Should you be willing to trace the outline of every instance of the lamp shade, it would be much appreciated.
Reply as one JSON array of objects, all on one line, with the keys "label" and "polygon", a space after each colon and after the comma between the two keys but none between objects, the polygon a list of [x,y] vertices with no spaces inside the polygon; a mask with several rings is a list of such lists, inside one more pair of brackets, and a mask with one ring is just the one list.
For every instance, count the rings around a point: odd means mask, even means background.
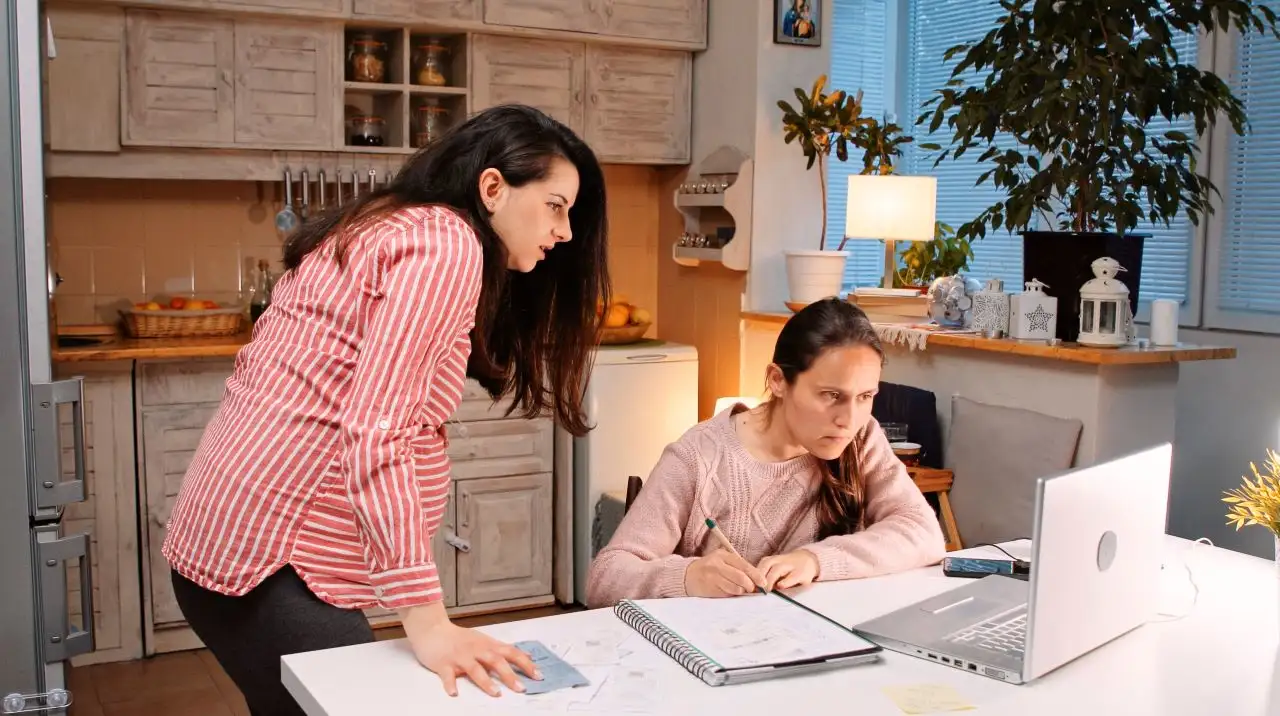
[{"label": "lamp shade", "polygon": [[936,207],[936,177],[891,175],[852,175],[848,177],[845,236],[856,239],[927,241],[934,239]]}]

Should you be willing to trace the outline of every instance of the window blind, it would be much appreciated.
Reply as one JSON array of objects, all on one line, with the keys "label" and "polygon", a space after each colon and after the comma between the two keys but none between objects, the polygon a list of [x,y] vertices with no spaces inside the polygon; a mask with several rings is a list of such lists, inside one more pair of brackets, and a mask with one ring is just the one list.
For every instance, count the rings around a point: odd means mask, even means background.
[{"label": "window blind", "polygon": [[[909,127],[924,110],[923,104],[945,86],[958,59],[944,60],[946,50],[960,43],[979,40],[994,27],[1003,10],[997,0],[907,0],[906,58],[903,119]],[[920,143],[936,143],[946,148],[952,136],[945,123],[930,134],[927,122],[911,129],[915,142],[906,146],[907,173],[937,176],[936,219],[955,228],[975,218],[987,207],[1003,198],[1004,193],[987,182],[975,187],[976,180],[989,166],[976,162],[982,152],[971,150],[958,160],[949,159],[934,167],[935,153],[917,148]],[[1010,291],[1022,284],[1021,237],[999,230],[973,242],[974,259],[970,260],[968,273],[977,279],[1001,278]],[[1012,147],[1012,140],[1005,139],[1001,144]]]},{"label": "window blind", "polygon": [[[855,95],[860,88],[863,92],[862,114],[884,121],[890,92],[887,86],[888,66],[892,44],[888,20],[888,2],[897,0],[834,0],[832,12],[832,42],[829,86]],[[861,155],[851,155],[849,162],[839,162],[832,153],[827,169],[828,185],[828,222],[825,246],[834,250],[844,237],[847,197],[847,176],[862,171]],[[882,242],[858,240],[855,236],[844,245],[849,254],[844,277],[844,287],[847,291],[860,286],[879,286],[883,275],[884,249]]]},{"label": "window blind", "polygon": [[1219,262],[1216,303],[1218,311],[1250,317],[1254,328],[1261,328],[1257,322],[1280,318],[1280,289],[1276,280],[1280,273],[1280,223],[1277,209],[1280,205],[1280,42],[1269,36],[1252,33],[1238,41],[1233,88],[1244,104],[1251,124],[1251,132],[1242,137],[1232,137],[1228,154],[1225,186],[1219,186],[1225,200],[1222,238],[1218,246]]}]

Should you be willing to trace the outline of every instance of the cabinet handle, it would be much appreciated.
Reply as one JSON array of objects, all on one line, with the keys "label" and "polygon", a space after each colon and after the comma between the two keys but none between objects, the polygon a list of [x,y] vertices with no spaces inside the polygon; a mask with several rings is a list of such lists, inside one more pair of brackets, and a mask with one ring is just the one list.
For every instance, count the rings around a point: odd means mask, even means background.
[{"label": "cabinet handle", "polygon": [[461,498],[459,508],[459,526],[463,528],[468,527],[469,521],[469,501],[470,503],[469,493],[463,491],[460,496]]},{"label": "cabinet handle", "polygon": [[460,537],[451,529],[445,527],[444,540],[450,545],[460,552],[469,553],[471,546],[469,541]]}]

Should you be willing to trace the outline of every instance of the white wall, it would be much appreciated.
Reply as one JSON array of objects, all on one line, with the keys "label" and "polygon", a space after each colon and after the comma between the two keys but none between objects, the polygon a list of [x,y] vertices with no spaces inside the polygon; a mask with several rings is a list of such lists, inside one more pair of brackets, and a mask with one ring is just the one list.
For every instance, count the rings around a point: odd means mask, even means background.
[{"label": "white wall", "polygon": [[817,249],[821,231],[821,193],[817,166],[807,172],[806,161],[797,144],[784,144],[779,100],[786,99],[796,104],[794,89],[800,87],[808,91],[817,77],[830,71],[832,0],[822,0],[820,15],[822,47],[778,45],[772,41],[775,0],[754,0],[755,13],[751,12],[751,0],[709,0],[708,50],[695,55],[692,151],[694,164],[724,144],[737,147],[755,160],[753,195],[753,235],[744,309],[753,310],[782,310],[787,295],[784,251],[794,248]]},{"label": "white wall", "polygon": [[798,103],[794,91],[798,86],[808,92],[819,75],[830,74],[832,0],[823,0],[820,15],[822,46],[817,48],[774,44],[772,40],[773,1],[760,1],[759,62],[755,153],[756,169],[752,257],[747,283],[747,310],[782,310],[788,294],[784,251],[792,249],[817,250],[821,237],[821,186],[817,163],[811,170],[806,170],[806,160],[798,144],[784,142],[779,100],[788,100],[794,108]]},{"label": "white wall", "polygon": [[1239,486],[1241,475],[1250,474],[1249,462],[1263,463],[1267,448],[1280,450],[1280,337],[1181,329],[1178,340],[1189,343],[1236,346],[1238,353],[1236,360],[1183,364],[1177,397],[1177,421],[1174,463],[1170,502],[1169,532],[1189,539],[1208,537],[1217,545],[1270,558],[1274,553],[1273,541],[1265,528],[1253,526],[1236,531],[1225,523],[1226,505],[1220,501],[1224,491]]}]

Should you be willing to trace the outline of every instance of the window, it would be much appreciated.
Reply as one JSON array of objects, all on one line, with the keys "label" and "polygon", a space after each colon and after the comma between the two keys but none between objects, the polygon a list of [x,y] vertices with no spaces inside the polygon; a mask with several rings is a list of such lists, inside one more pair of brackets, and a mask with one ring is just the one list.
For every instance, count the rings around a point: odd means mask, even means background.
[{"label": "window", "polygon": [[[856,94],[860,88],[863,92],[863,114],[882,121],[889,109],[888,100],[892,95],[889,85],[889,59],[892,55],[891,33],[889,26],[889,5],[898,0],[834,0],[832,15],[832,56],[828,87]],[[861,156],[851,156],[848,162],[837,161],[833,154],[827,167],[828,189],[828,222],[825,245],[832,250],[844,239],[847,194],[847,177],[862,170]],[[844,285],[846,290],[861,286],[879,286],[884,272],[884,246],[881,242],[850,239],[844,246],[851,253],[845,267]]]},{"label": "window", "polygon": [[1280,273],[1280,227],[1275,218],[1275,208],[1280,202],[1280,154],[1275,150],[1280,132],[1280,41],[1254,32],[1242,39],[1235,35],[1233,51],[1227,54],[1235,66],[1218,70],[1244,103],[1251,127],[1249,133],[1240,138],[1229,132],[1218,134],[1228,138],[1219,154],[1224,156],[1213,177],[1223,196],[1222,206],[1212,222],[1210,237],[1220,237],[1209,246],[1206,281],[1205,322],[1212,327],[1256,331],[1280,331],[1280,290],[1276,281]]},{"label": "window", "polygon": [[[946,50],[960,43],[979,40],[994,27],[1003,10],[997,0],[907,0],[903,120],[910,127],[923,110],[922,105],[949,81],[955,61],[944,61]],[[976,162],[982,151],[970,151],[958,160],[948,160],[934,167],[935,153],[918,149],[918,144],[931,142],[947,147],[951,136],[945,124],[929,134],[927,125],[915,126],[910,131],[916,141],[906,147],[906,173],[936,175],[938,182],[936,215],[938,220],[956,228],[978,216],[984,209],[1002,198],[1003,193],[988,183],[976,188],[975,181],[989,167]],[[1022,285],[1021,238],[998,230],[973,243],[974,257],[969,263],[969,273],[978,279],[999,278],[1004,280],[1007,290],[1014,290]]]}]

